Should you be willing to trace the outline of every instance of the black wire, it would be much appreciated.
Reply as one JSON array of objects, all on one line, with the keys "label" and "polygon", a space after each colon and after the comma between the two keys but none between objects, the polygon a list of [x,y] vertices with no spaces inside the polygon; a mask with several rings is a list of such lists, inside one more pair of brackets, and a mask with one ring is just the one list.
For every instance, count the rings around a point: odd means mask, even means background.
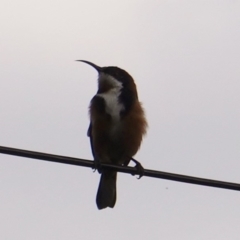
[{"label": "black wire", "polygon": [[[144,176],[158,178],[175,181],[207,186],[232,190],[240,191],[240,184],[220,181],[209,179],[200,178],[189,176],[164,172],[146,169],[144,169],[143,177]],[[89,160],[82,159],[69,157],[50,154],[32,151],[25,150],[6,147],[0,146],[0,153],[35,159],[61,163],[80,166],[94,168],[94,162]],[[110,169],[121,172],[128,173],[136,176],[139,172],[137,168],[131,167],[121,166],[109,164],[101,164],[102,167]]]}]

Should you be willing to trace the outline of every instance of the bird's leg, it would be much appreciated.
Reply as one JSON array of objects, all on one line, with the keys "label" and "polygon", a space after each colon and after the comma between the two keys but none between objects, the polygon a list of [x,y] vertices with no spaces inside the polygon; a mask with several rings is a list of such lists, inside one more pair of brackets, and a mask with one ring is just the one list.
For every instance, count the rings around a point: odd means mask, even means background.
[{"label": "bird's leg", "polygon": [[[140,162],[139,162],[133,158],[129,159],[131,160],[125,162],[124,165],[125,166],[127,166],[128,165],[130,161],[132,161],[136,164],[135,167],[137,171],[138,176],[139,175],[138,179],[140,179],[144,174],[144,169]],[[134,174],[133,174],[131,175],[136,175]]]},{"label": "bird's leg", "polygon": [[97,170],[99,174],[100,173],[101,175],[102,171],[102,167],[101,162],[99,158],[95,158],[93,162],[93,167],[92,168],[94,172]]},{"label": "bird's leg", "polygon": [[139,162],[133,158],[130,159],[136,164],[135,167],[137,170],[138,175],[139,175],[138,179],[140,179],[144,174],[144,169],[140,162]]}]

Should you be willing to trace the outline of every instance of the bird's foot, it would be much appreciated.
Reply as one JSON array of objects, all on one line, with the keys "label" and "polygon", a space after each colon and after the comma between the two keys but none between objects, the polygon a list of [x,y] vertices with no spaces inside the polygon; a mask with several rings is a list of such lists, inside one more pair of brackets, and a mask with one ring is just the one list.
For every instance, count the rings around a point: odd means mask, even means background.
[{"label": "bird's foot", "polygon": [[100,173],[101,175],[102,171],[102,166],[100,161],[98,160],[94,160],[93,163],[93,167],[92,168],[94,173],[97,169],[98,173]]},{"label": "bird's foot", "polygon": [[[138,179],[140,179],[144,174],[144,169],[140,162],[139,162],[136,160],[132,158],[130,159],[136,164],[135,167],[137,171],[137,175],[139,175]],[[135,175],[134,173],[133,175]]]}]

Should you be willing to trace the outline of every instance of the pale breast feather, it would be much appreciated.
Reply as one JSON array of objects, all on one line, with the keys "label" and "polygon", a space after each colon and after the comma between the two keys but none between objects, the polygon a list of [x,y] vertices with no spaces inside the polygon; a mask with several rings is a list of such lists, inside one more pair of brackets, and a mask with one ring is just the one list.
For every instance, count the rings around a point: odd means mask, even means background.
[{"label": "pale breast feather", "polygon": [[113,120],[117,120],[116,121],[120,119],[120,115],[123,110],[124,112],[124,106],[123,104],[119,102],[119,98],[120,92],[118,89],[110,89],[109,91],[99,94],[96,95],[99,96],[103,98],[105,102],[105,109],[106,113],[107,113],[111,116]]}]

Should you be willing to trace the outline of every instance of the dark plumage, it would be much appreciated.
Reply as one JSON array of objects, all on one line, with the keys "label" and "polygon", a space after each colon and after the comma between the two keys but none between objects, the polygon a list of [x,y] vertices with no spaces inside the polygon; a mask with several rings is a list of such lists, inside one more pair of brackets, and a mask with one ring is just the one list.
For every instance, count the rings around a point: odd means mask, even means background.
[{"label": "dark plumage", "polygon": [[[90,125],[88,130],[93,156],[95,161],[101,163],[111,163],[121,165],[127,165],[131,159],[137,152],[141,144],[143,136],[146,132],[147,124],[142,106],[138,99],[137,89],[133,79],[126,71],[117,67],[104,67],[102,68],[88,61],[82,61],[94,67],[99,73],[97,94],[91,100],[89,109],[90,121]],[[101,175],[101,177],[96,199],[97,205],[99,209],[109,207],[113,208],[116,201],[116,186],[117,172],[103,169]]]}]

